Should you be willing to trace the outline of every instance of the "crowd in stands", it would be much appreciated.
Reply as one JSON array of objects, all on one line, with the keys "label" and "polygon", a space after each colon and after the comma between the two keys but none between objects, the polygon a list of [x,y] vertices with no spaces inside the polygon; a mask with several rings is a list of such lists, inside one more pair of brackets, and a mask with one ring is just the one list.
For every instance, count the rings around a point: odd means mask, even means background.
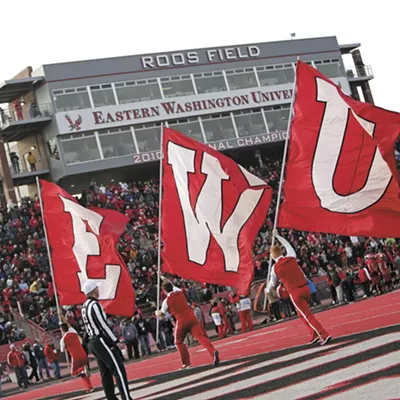
[{"label": "crowd in stands", "polygon": [[[37,198],[33,199],[24,198],[18,206],[10,202],[0,210],[0,289],[3,314],[0,318],[0,338],[3,343],[16,341],[24,335],[11,321],[10,308],[17,309],[18,305],[25,316],[44,329],[50,330],[58,328],[59,322],[55,306],[53,287],[50,274],[39,202]],[[118,244],[118,249],[129,268],[139,307],[144,303],[156,303],[157,289],[157,251],[159,186],[157,179],[144,182],[111,182],[107,185],[93,181],[78,200],[82,206],[97,206],[116,210],[129,216],[129,223]],[[399,241],[392,239],[381,240],[371,238],[359,239],[324,234],[293,231],[283,231],[285,235],[296,250],[300,264],[307,276],[320,276],[329,274],[330,283],[334,277],[336,286],[337,278],[333,273],[338,271],[340,282],[345,280],[350,267],[357,270],[365,265],[366,256],[380,253],[393,275],[400,267],[400,252]],[[276,203],[272,203],[268,216],[255,241],[254,251],[255,279],[263,279],[267,277],[270,237]],[[200,303],[209,302],[215,293],[226,289],[217,286],[194,282],[189,282],[173,277],[174,284],[184,289],[190,303]],[[254,165],[247,165],[248,170],[263,179],[276,191],[272,201],[276,200],[281,165],[279,160],[263,159],[262,164],[254,158]],[[64,311],[70,325],[80,327],[80,307],[75,306]],[[2,324],[2,317],[6,322]]]}]

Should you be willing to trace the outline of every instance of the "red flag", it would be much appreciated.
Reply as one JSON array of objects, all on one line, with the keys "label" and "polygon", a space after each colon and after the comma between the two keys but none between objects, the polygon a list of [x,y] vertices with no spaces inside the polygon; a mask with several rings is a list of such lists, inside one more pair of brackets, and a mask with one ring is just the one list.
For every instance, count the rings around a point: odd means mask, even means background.
[{"label": "red flag", "polygon": [[168,128],[164,128],[163,194],[162,211],[163,271],[196,281],[235,287],[243,294],[247,294],[254,274],[254,269],[252,252],[253,242],[258,231],[264,222],[271,199],[272,190],[265,182],[251,174],[232,160],[207,146]]},{"label": "red flag", "polygon": [[99,284],[100,296],[99,300],[105,308],[106,313],[119,316],[132,316],[134,312],[135,300],[130,274],[124,262],[116,249],[116,244],[128,221],[126,216],[116,211],[97,208],[89,209],[81,206],[72,196],[56,185],[41,179],[40,182],[42,187],[43,215],[49,242],[54,273],[55,284],[61,305],[68,305],[81,304],[86,300],[82,290],[84,283],[88,280],[94,280]]},{"label": "red flag", "polygon": [[370,104],[359,102],[342,93],[340,89],[314,69],[306,64],[298,61],[297,72],[297,91],[290,137],[289,157],[286,168],[286,177],[284,187],[284,202],[280,212],[278,226],[308,231],[315,231],[354,236],[400,237],[400,203],[398,195],[398,176],[394,154],[395,143],[400,132],[400,114],[381,109]]}]

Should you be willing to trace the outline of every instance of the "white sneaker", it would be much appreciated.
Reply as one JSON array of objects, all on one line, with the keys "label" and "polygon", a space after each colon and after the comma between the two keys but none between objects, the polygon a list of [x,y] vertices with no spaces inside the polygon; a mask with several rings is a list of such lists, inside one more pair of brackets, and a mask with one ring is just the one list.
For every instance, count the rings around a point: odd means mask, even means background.
[{"label": "white sneaker", "polygon": [[321,340],[321,346],[328,344],[332,338],[329,334],[326,338]]}]

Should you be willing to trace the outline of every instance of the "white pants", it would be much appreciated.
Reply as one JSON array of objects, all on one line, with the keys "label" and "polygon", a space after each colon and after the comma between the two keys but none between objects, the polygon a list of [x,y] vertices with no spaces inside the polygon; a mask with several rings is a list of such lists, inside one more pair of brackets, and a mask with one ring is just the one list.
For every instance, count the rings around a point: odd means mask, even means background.
[{"label": "white pants", "polygon": [[337,297],[338,302],[343,302],[344,300],[344,295],[343,290],[341,286],[341,285],[335,287],[336,291]]}]

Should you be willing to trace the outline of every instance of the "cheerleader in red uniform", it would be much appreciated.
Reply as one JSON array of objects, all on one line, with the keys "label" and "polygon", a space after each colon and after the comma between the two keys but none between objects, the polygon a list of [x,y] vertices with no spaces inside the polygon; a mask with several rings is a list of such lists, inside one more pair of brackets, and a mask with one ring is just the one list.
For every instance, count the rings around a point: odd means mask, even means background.
[{"label": "cheerleader in red uniform", "polygon": [[371,289],[372,293],[376,292],[378,295],[382,293],[381,282],[381,277],[379,273],[377,261],[376,263],[376,256],[373,254],[367,254],[365,257],[365,262],[368,268],[371,278],[372,287]]},{"label": "cheerleader in red uniform", "polygon": [[388,266],[387,267],[386,257],[384,253],[378,253],[377,258],[377,262],[379,271],[383,279],[384,283],[384,291],[389,292],[392,288],[391,272]]}]

